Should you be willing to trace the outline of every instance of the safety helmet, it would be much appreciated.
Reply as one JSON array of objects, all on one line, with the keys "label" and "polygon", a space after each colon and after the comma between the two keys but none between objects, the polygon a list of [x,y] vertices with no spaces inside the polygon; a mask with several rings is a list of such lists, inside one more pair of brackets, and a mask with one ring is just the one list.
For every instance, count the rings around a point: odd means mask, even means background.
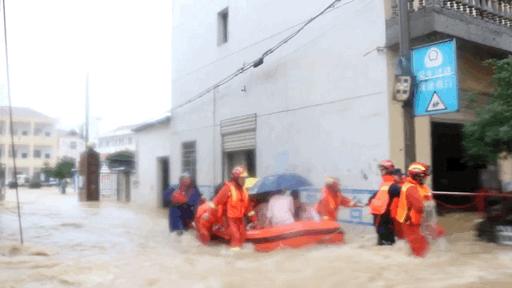
[{"label": "safety helmet", "polygon": [[241,177],[248,177],[248,174],[246,170],[241,166],[236,166],[232,171],[231,176],[233,179],[237,179]]},{"label": "safety helmet", "polygon": [[430,175],[430,166],[424,163],[420,162],[412,162],[407,171],[409,176],[411,177],[415,177],[419,176],[420,177],[426,177]]},{"label": "safety helmet", "polygon": [[340,184],[340,182],[339,178],[335,177],[333,177],[329,176],[325,178],[325,184],[328,185]]},{"label": "safety helmet", "polygon": [[380,161],[378,166],[380,170],[384,170],[388,173],[391,174],[395,168],[395,167],[394,163],[390,160],[383,160],[381,161]]}]

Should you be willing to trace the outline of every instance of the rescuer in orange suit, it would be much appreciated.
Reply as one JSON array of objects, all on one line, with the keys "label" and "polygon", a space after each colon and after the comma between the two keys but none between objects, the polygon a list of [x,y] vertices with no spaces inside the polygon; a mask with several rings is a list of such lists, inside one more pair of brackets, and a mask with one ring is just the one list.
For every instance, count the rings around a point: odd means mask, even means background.
[{"label": "rescuer in orange suit", "polygon": [[[431,190],[425,184],[426,179],[430,174],[430,167],[426,164],[419,162],[414,162],[409,167],[407,172],[408,176],[404,184],[401,189],[396,218],[402,225],[403,234],[415,256],[424,257],[428,251],[429,244],[421,228],[424,215],[424,210],[427,203],[433,200]],[[436,226],[436,237],[444,233],[440,227]]]},{"label": "rescuer in orange suit", "polygon": [[396,181],[393,175],[395,168],[394,163],[390,160],[384,160],[379,163],[378,167],[381,173],[382,181],[378,191],[370,198],[369,203],[370,212],[374,217],[374,224],[378,238],[377,245],[393,245],[395,242],[395,231],[392,214],[392,206],[397,205],[400,194],[400,190],[401,188]]},{"label": "rescuer in orange suit", "polygon": [[348,198],[343,195],[340,189],[340,182],[338,178],[332,177],[327,177],[325,185],[322,190],[322,194],[321,198],[317,204],[316,209],[318,213],[322,220],[326,220],[337,221],[337,213],[340,206],[349,207],[358,207],[355,202]]},{"label": "rescuer in orange suit", "polygon": [[223,219],[223,213],[222,206],[217,207],[211,202],[206,202],[199,206],[194,220],[198,238],[202,243],[206,245],[210,242],[212,233],[215,225],[222,225]]},{"label": "rescuer in orange suit", "polygon": [[244,187],[245,181],[248,176],[246,170],[242,167],[235,167],[232,171],[230,180],[226,182],[219,192],[213,200],[214,207],[223,206],[226,212],[229,233],[230,235],[230,245],[233,250],[239,250],[245,240],[245,229],[244,216],[246,215],[252,217],[254,216],[254,211],[250,210],[250,206],[248,192]]}]

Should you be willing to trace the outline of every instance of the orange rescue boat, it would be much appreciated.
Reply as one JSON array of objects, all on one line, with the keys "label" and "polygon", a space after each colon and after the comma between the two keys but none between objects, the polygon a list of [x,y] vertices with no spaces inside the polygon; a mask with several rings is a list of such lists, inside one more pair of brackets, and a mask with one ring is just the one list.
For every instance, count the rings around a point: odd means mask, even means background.
[{"label": "orange rescue boat", "polygon": [[254,244],[256,251],[263,252],[269,252],[281,248],[297,248],[309,245],[318,244],[339,244],[344,242],[344,234],[339,223],[332,221],[298,221],[291,224],[275,227],[271,227],[247,231],[246,240]]}]

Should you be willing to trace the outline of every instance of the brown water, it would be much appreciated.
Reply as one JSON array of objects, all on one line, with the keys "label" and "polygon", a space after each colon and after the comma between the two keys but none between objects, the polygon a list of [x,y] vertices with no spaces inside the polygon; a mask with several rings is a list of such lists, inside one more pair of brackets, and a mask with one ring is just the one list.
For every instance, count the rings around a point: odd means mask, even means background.
[{"label": "brown water", "polygon": [[21,190],[25,243],[22,248],[16,243],[18,235],[14,193],[9,190],[6,201],[0,203],[0,287],[228,287],[466,287],[512,287],[512,247],[480,242],[474,239],[471,229],[477,217],[473,214],[454,214],[440,218],[448,233],[446,240],[436,243],[427,258],[420,259],[410,256],[406,244],[402,241],[392,247],[376,247],[374,233],[369,228],[346,226],[347,244],[340,246],[318,246],[297,250],[284,250],[265,254],[254,252],[248,244],[240,253],[231,253],[225,246],[203,247],[195,239],[192,233],[179,237],[169,235],[165,211],[149,211],[114,202],[91,203],[79,203],[75,194],[59,195],[56,190]]}]

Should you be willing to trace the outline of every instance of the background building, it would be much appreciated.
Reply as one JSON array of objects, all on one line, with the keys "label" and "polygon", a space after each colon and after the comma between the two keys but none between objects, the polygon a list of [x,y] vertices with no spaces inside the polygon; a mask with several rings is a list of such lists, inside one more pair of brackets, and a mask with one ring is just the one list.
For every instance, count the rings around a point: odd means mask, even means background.
[{"label": "background building", "polygon": [[135,137],[137,149],[135,155],[136,166],[134,179],[132,182],[133,186],[132,193],[132,202],[136,204],[152,208],[164,206],[162,192],[170,185],[170,165],[169,161],[170,147],[170,140],[169,127],[171,119],[170,114],[142,124],[134,128]]},{"label": "background building", "polygon": [[[23,178],[29,179],[34,176],[38,177],[41,169],[47,163],[51,166],[55,165],[57,159],[57,155],[59,138],[55,129],[56,120],[50,117],[29,108],[13,107],[13,130],[15,149],[15,155],[19,181]],[[7,182],[13,180],[13,154],[11,150],[11,140],[9,128],[9,111],[8,107],[0,107],[0,157],[3,167],[7,167],[5,179]]]},{"label": "background building", "polygon": [[[231,167],[237,164],[246,165],[253,175],[262,176],[282,171],[293,171],[304,175],[320,187],[326,175],[340,176],[345,189],[368,194],[376,188],[381,180],[376,166],[381,159],[393,159],[400,168],[406,166],[404,154],[405,144],[402,103],[393,100],[393,95],[398,54],[398,0],[374,1],[340,1],[296,36],[260,61],[255,60],[291,34],[310,18],[333,2],[329,0],[311,1],[302,0],[260,1],[195,1],[175,0],[173,4],[173,120],[170,125],[171,143],[170,168],[172,181],[176,182],[180,173],[184,170],[196,175],[199,184],[215,185],[226,178]],[[461,137],[463,124],[474,119],[474,111],[467,105],[470,95],[476,95],[476,103],[485,103],[492,92],[491,70],[482,63],[487,59],[508,57],[512,51],[511,10],[507,1],[476,1],[474,5],[462,5],[460,1],[433,0],[429,1],[410,1],[412,46],[416,46],[452,38],[456,38],[459,82],[460,112],[419,117],[414,122],[416,133],[416,160],[433,164],[433,188],[437,190],[473,191],[481,185],[479,168],[465,164]],[[219,86],[218,81],[235,72],[248,63],[254,63],[246,72]],[[206,93],[201,92],[212,86],[216,88]]]},{"label": "background building", "polygon": [[105,155],[120,151],[135,151],[136,145],[134,138],[134,134],[132,130],[136,125],[125,125],[103,134],[98,137],[96,149],[100,154]]},{"label": "background building", "polygon": [[67,131],[59,130],[58,159],[61,159],[65,157],[74,159],[76,166],[74,167],[78,167],[78,162],[80,158],[80,154],[85,151],[86,146],[84,140],[78,132],[73,130]]}]

